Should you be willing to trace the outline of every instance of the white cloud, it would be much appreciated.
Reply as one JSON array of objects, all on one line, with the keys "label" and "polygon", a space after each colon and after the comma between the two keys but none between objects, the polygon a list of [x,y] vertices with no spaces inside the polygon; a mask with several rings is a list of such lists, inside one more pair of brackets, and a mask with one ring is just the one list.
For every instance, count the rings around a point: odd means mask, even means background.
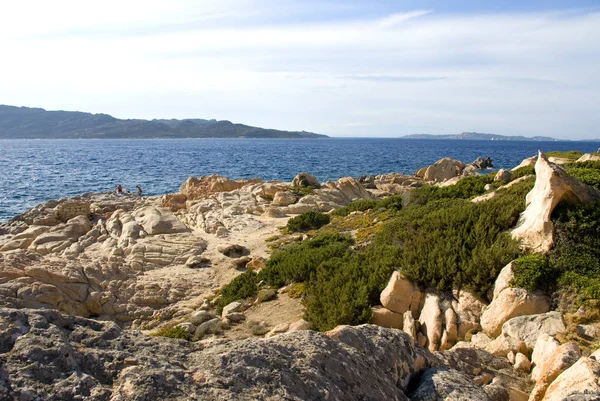
[{"label": "white cloud", "polygon": [[[598,137],[599,116],[600,64],[600,14],[587,12],[466,15],[441,15],[425,10],[397,13],[385,17],[336,19],[323,22],[291,17],[313,12],[292,2],[261,2],[230,0],[226,2],[154,1],[111,1],[91,5],[78,1],[40,2],[26,1],[0,6],[0,47],[4,59],[0,66],[0,103],[106,112],[121,117],[197,117],[227,119],[269,127],[310,130],[339,135],[402,135],[425,129],[432,134],[476,130],[504,134],[549,135],[561,137]],[[284,23],[277,17],[288,16],[293,21]],[[27,12],[36,5],[38,13]]]}]

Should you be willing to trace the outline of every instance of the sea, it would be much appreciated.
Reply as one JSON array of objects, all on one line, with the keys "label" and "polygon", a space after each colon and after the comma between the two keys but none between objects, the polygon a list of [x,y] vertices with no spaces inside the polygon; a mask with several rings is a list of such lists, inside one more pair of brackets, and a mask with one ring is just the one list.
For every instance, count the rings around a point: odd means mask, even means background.
[{"label": "sea", "polygon": [[309,172],[321,181],[334,180],[348,176],[356,177],[393,172],[411,174],[443,157],[452,157],[468,163],[480,156],[491,158],[495,168],[512,168],[525,158],[535,155],[539,149],[545,152],[575,150],[590,152],[599,150],[600,142],[575,142],[501,141],[361,138],[330,138],[326,139],[101,139],[47,140],[0,140],[0,221],[4,221],[42,202],[89,192],[111,191],[119,184],[135,193],[136,184],[142,187],[145,195],[158,195],[178,191],[179,186],[190,176],[217,174],[236,179],[259,177],[265,180],[291,181],[298,172]]}]

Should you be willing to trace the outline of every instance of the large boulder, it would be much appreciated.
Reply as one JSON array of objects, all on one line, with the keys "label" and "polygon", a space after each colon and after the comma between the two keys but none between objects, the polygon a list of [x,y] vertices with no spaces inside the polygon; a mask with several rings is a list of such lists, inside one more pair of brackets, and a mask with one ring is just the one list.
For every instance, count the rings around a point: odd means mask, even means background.
[{"label": "large boulder", "polygon": [[262,182],[262,179],[238,180],[232,180],[226,177],[215,175],[209,175],[211,176],[189,177],[180,187],[179,193],[185,195],[188,201],[202,199],[212,194],[224,192],[229,192],[243,187],[247,185],[257,184]]},{"label": "large boulder", "polygon": [[383,307],[377,307],[372,308],[372,317],[370,323],[383,327],[401,329],[403,328],[403,324],[404,316],[399,313],[393,312]]},{"label": "large boulder", "polygon": [[562,373],[578,361],[581,356],[581,352],[576,343],[567,343],[557,348],[550,358],[541,366],[537,377],[536,384],[530,396],[530,401],[540,401],[545,398],[545,393],[552,382]]},{"label": "large boulder", "polygon": [[138,224],[143,227],[144,231],[150,235],[179,233],[189,231],[189,229],[182,223],[178,219],[168,208],[148,206],[134,211],[133,216]]},{"label": "large boulder", "polygon": [[466,164],[458,160],[450,158],[442,158],[436,162],[432,165],[428,167],[423,177],[425,181],[431,181],[440,182],[459,176],[462,172]]},{"label": "large boulder", "polygon": [[551,215],[556,206],[563,201],[574,203],[588,203],[600,199],[600,191],[584,184],[567,174],[563,168],[550,162],[540,151],[535,165],[536,177],[535,187],[527,194],[526,200],[527,208],[521,215],[518,225],[512,232],[513,237],[520,240],[523,246],[536,252],[548,252],[553,244],[553,224],[551,220]]},{"label": "large boulder", "polygon": [[523,167],[535,166],[537,160],[537,156],[533,156],[523,160],[520,164],[514,167],[511,171],[515,171]]},{"label": "large boulder", "polygon": [[494,182],[508,182],[511,180],[512,176],[512,172],[504,169],[500,169],[494,177]]},{"label": "large boulder", "polygon": [[550,301],[548,297],[531,293],[524,289],[518,288],[507,288],[500,292],[497,296],[483,313],[481,317],[481,325],[484,331],[492,337],[497,337],[501,332],[503,324],[510,319],[518,316],[531,315],[536,315],[550,311]]},{"label": "large boulder", "polygon": [[436,351],[439,349],[444,327],[444,315],[441,310],[440,305],[440,299],[438,295],[431,293],[426,294],[426,295],[424,304],[419,317],[419,322],[421,333],[427,337],[427,345],[430,351]]},{"label": "large boulder", "polygon": [[600,362],[593,358],[583,357],[557,377],[548,388],[545,393],[543,400],[548,401],[574,400],[583,401],[600,400]]},{"label": "large boulder", "polygon": [[319,182],[315,177],[310,174],[306,172],[302,172],[302,173],[297,174],[294,178],[292,182],[292,186],[297,187],[307,187],[320,188],[320,185],[321,186]]},{"label": "large boulder", "polygon": [[577,158],[576,162],[595,161],[600,161],[600,155],[588,153],[583,155],[578,159]]},{"label": "large boulder", "polygon": [[386,308],[394,312],[402,314],[408,311],[412,311],[413,317],[417,317],[423,301],[423,293],[417,284],[403,277],[400,272],[394,271],[387,285],[380,295],[381,304]]},{"label": "large boulder", "polygon": [[513,318],[504,323],[502,327],[502,333],[517,339],[524,341],[528,348],[533,349],[538,338],[543,334],[553,335],[563,333],[566,329],[561,312],[553,311],[545,313],[536,315],[521,316]]},{"label": "large boulder", "polygon": [[560,342],[554,337],[544,333],[542,333],[538,338],[532,352],[531,362],[534,366],[531,373],[532,380],[537,381],[540,377],[544,369],[544,365],[551,359],[555,352],[560,346]]},{"label": "large boulder", "polygon": [[272,203],[275,205],[281,206],[285,206],[293,204],[297,201],[297,196],[292,193],[288,191],[277,191],[274,196]]}]

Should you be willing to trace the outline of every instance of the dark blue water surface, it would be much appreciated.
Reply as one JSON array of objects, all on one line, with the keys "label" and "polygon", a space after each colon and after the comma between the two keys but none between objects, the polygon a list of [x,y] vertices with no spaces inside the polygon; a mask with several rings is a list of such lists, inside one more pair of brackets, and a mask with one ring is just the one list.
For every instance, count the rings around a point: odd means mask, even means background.
[{"label": "dark blue water surface", "polygon": [[584,142],[475,141],[462,140],[373,139],[362,138],[334,138],[314,140],[302,139],[213,139],[75,140],[0,140],[0,221],[5,220],[43,201],[89,192],[112,190],[120,183],[127,189],[133,190],[139,184],[149,196],[177,191],[180,185],[190,176],[218,174],[237,179],[256,177],[289,181],[299,172],[308,171],[322,181],[344,177],[394,172],[411,173],[446,156],[470,162],[480,156],[491,157],[496,168],[513,167],[526,157],[534,155],[537,151],[566,150],[596,151],[600,143]]}]

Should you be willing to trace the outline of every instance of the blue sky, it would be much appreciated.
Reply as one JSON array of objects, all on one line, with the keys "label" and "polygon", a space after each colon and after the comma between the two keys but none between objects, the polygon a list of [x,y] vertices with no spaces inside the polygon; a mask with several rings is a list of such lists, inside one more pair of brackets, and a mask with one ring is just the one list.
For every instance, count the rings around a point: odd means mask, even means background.
[{"label": "blue sky", "polygon": [[473,131],[510,135],[545,135],[568,139],[600,138],[600,3],[596,1],[350,1],[231,0],[209,1],[108,0],[95,4],[73,0],[39,1],[25,0],[0,4],[0,104],[6,104],[107,113],[122,118],[216,118],[265,127],[318,132],[336,136],[394,137],[414,133],[440,134]]}]

